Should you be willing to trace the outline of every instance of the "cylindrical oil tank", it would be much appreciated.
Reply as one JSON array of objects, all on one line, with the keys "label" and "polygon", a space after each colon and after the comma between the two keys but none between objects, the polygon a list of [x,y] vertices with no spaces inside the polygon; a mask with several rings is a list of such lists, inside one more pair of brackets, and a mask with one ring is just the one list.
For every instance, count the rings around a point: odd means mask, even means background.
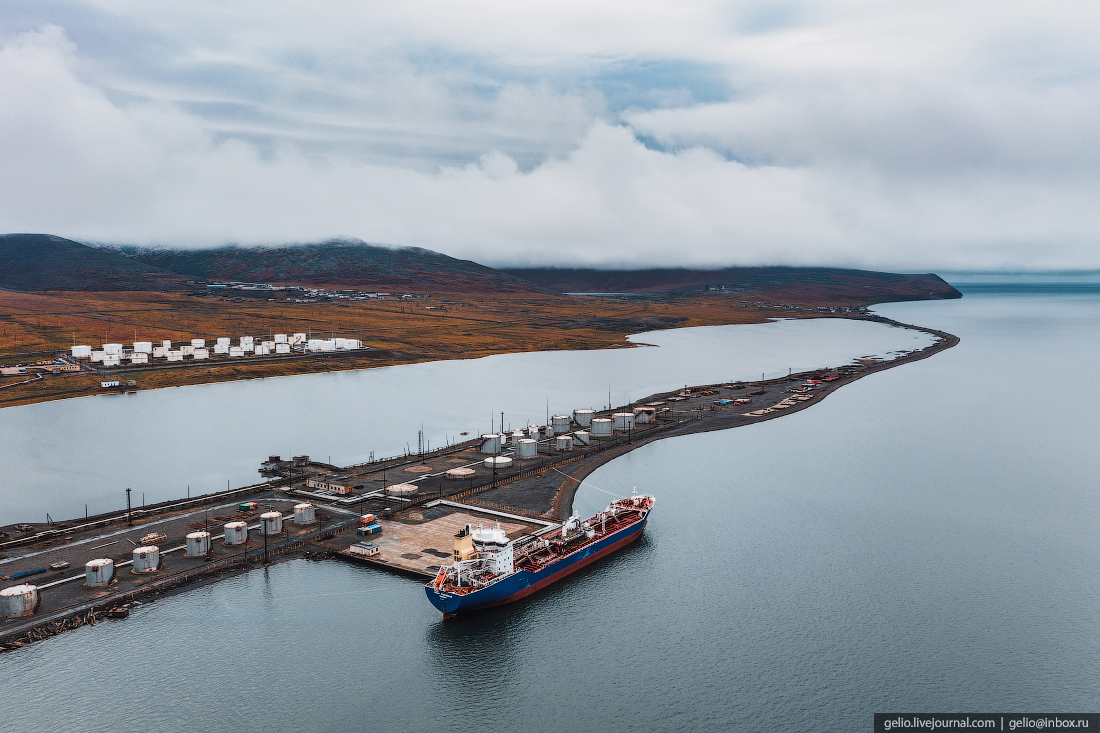
[{"label": "cylindrical oil tank", "polygon": [[552,424],[543,427],[543,435],[547,438],[552,438],[555,434],[555,430]]},{"label": "cylindrical oil tank", "polygon": [[105,558],[101,559],[94,559],[86,563],[85,567],[86,573],[86,577],[85,584],[90,587],[99,587],[106,586],[112,579],[114,575],[114,563],[112,559]]},{"label": "cylindrical oil tank", "polygon": [[32,616],[39,602],[37,586],[24,584],[11,587],[0,590],[0,617],[9,618]]},{"label": "cylindrical oil tank", "polygon": [[612,417],[614,422],[613,426],[615,430],[622,430],[633,429],[635,421],[633,413],[619,412],[621,413],[614,413]]},{"label": "cylindrical oil tank", "polygon": [[567,433],[570,429],[570,417],[566,415],[556,415],[551,418],[551,423],[556,434]]},{"label": "cylindrical oil tank", "polygon": [[186,535],[186,547],[185,556],[190,557],[203,557],[209,554],[211,546],[211,537],[210,533],[203,531],[196,531]]},{"label": "cylindrical oil tank", "polygon": [[481,437],[481,443],[480,452],[487,454],[496,454],[500,452],[501,448],[501,436],[498,434],[483,434]]},{"label": "cylindrical oil tank", "polygon": [[572,450],[573,445],[573,441],[571,437],[567,435],[563,435],[555,437],[555,449],[558,451],[563,452]]},{"label": "cylindrical oil tank", "polygon": [[573,411],[573,419],[580,427],[589,427],[596,411],[589,409],[578,409]]},{"label": "cylindrical oil tank", "polygon": [[158,569],[160,556],[159,547],[155,546],[136,547],[133,551],[133,556],[132,571],[135,573],[150,573]]},{"label": "cylindrical oil tank", "polygon": [[261,522],[260,527],[261,534],[271,535],[280,534],[283,530],[283,522],[282,513],[275,511],[261,513],[260,518]]},{"label": "cylindrical oil tank", "polygon": [[474,469],[463,467],[448,469],[445,475],[447,479],[454,480],[460,480],[469,479],[473,477],[475,473]]},{"label": "cylindrical oil tank", "polygon": [[294,506],[294,520],[296,524],[304,525],[313,523],[316,520],[315,509],[314,505],[307,503],[303,503]]},{"label": "cylindrical oil tank", "polygon": [[247,541],[248,531],[246,522],[242,521],[237,521],[224,524],[224,545],[231,546],[242,545]]},{"label": "cylindrical oil tank", "polygon": [[490,468],[494,467],[499,470],[511,466],[513,460],[511,457],[499,456],[496,456],[485,459],[484,465]]},{"label": "cylindrical oil tank", "polygon": [[586,431],[577,431],[573,433],[573,437],[575,441],[579,445],[589,445],[591,438],[590,433]]},{"label": "cylindrical oil tank", "polygon": [[511,444],[513,447],[518,444],[519,441],[526,438],[526,436],[522,430],[514,430],[511,435]]},{"label": "cylindrical oil tank", "polygon": [[516,457],[523,459],[537,458],[537,440],[526,438],[518,441],[516,448]]},{"label": "cylindrical oil tank", "polygon": [[654,422],[654,419],[656,408],[646,407],[644,408],[638,408],[634,411],[635,417],[635,422],[638,424],[648,424]]},{"label": "cylindrical oil tank", "polygon": [[206,344],[205,339],[195,338],[197,339],[192,339],[190,343],[193,348],[205,348]]},{"label": "cylindrical oil tank", "polygon": [[591,422],[591,435],[594,437],[608,437],[612,435],[612,420],[608,418],[594,418]]},{"label": "cylindrical oil tank", "polygon": [[400,484],[394,484],[386,487],[386,492],[392,495],[401,496],[405,496],[413,494],[418,490],[416,484],[402,483]]},{"label": "cylindrical oil tank", "polygon": [[526,430],[528,437],[536,440],[540,438],[540,430],[538,426],[534,425],[529,425]]}]

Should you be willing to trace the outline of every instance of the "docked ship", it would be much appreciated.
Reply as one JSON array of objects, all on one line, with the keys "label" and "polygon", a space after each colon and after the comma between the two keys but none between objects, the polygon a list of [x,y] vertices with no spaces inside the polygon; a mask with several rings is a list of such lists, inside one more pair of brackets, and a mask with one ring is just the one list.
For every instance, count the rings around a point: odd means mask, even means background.
[{"label": "docked ship", "polygon": [[634,493],[631,497],[615,500],[603,511],[583,522],[575,515],[561,525],[511,542],[499,526],[485,527],[468,525],[455,536],[453,564],[441,568],[436,578],[425,586],[428,599],[448,618],[461,612],[501,605],[526,597],[632,542],[641,535],[655,501],[653,497]]}]

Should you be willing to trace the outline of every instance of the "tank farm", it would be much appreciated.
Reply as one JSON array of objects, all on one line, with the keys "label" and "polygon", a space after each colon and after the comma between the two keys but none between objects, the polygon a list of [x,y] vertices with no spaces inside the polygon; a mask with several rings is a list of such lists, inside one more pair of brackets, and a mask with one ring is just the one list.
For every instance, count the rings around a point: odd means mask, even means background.
[{"label": "tank farm", "polygon": [[[957,336],[872,316],[862,318],[927,333],[934,338],[931,346],[881,359],[860,359],[843,366],[759,381],[701,385],[653,395],[627,405],[599,410],[578,407],[551,417],[546,425],[527,425],[481,435],[448,447],[347,466],[337,466],[302,457],[271,456],[258,467],[263,481],[233,490],[48,524],[18,524],[0,528],[0,651],[8,651],[81,625],[126,617],[132,607],[234,574],[290,558],[338,559],[430,581],[451,563],[458,541],[468,526],[497,526],[509,540],[541,536],[561,528],[571,514],[573,497],[587,475],[605,463],[647,443],[667,437],[733,428],[783,416],[818,403],[835,389],[870,374],[932,355],[958,343]],[[660,499],[660,487],[640,487]]]}]

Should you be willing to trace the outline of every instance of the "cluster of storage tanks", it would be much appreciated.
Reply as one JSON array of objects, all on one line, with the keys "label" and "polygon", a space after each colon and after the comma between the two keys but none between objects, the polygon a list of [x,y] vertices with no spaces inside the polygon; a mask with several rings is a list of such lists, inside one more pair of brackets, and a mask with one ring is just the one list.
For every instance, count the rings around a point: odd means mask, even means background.
[{"label": "cluster of storage tanks", "polygon": [[[506,433],[481,435],[480,452],[494,456],[485,460],[485,465],[499,468],[512,463],[511,458],[498,455],[509,445],[513,448],[515,459],[532,459],[538,457],[537,447],[540,439],[554,439],[554,450],[560,452],[570,451],[576,446],[585,446],[590,444],[592,438],[610,438],[617,432],[624,432],[634,428],[636,424],[646,424],[655,421],[656,408],[642,407],[629,412],[616,412],[609,418],[598,418],[595,411],[590,409],[575,409],[572,415],[554,415],[547,426],[529,426],[525,429]],[[574,431],[574,426],[582,428]]]},{"label": "cluster of storage tanks", "polygon": [[230,357],[261,356],[287,354],[294,352],[320,352],[362,349],[362,343],[356,339],[335,338],[331,339],[312,339],[305,333],[291,334],[276,334],[268,338],[247,336],[241,336],[235,346],[230,337],[219,337],[208,344],[206,339],[191,339],[189,344],[174,343],[170,340],[164,340],[158,343],[135,341],[131,348],[119,343],[105,343],[99,351],[87,345],[72,346],[72,357],[80,359],[88,359],[93,363],[100,363],[104,366],[119,366],[123,360],[133,364],[147,364],[153,359],[164,359],[168,362],[182,362],[188,357],[194,360],[210,359],[212,354]]},{"label": "cluster of storage tanks", "polygon": [[[39,603],[38,587],[32,585],[18,585],[0,590],[0,617],[11,618],[34,615]],[[109,558],[96,558],[85,563],[85,586],[92,588],[106,587],[114,580],[116,570],[114,560]],[[160,567],[161,553],[159,546],[150,545],[135,548],[132,553],[131,572],[135,574],[147,574],[155,572]],[[206,557],[211,551],[212,534],[205,531],[195,531],[186,535],[185,557],[194,558]],[[224,524],[224,545],[229,546],[242,546],[248,541],[248,524],[242,520]],[[276,535],[283,532],[283,515],[277,511],[261,513],[259,530],[262,535]],[[311,504],[303,503],[294,506],[294,522],[299,525],[307,525],[316,522],[315,506]]]}]

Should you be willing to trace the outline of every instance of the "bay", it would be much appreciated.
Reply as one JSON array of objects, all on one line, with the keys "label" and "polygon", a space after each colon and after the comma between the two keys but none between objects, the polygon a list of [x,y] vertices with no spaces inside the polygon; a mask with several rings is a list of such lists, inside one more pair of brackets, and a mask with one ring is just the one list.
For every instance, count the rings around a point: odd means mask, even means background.
[{"label": "bay", "polygon": [[658,391],[728,379],[751,379],[849,362],[853,357],[924,347],[930,340],[925,334],[864,321],[816,319],[648,332],[633,340],[657,346],[606,350],[521,353],[482,358],[176,388],[66,400],[0,410],[0,452],[6,468],[0,476],[0,524],[68,518],[125,507],[125,488],[131,487],[135,504],[150,503],[258,483],[258,465],[270,455],[307,455],[344,466],[417,450],[420,429],[429,448],[499,429],[502,411],[506,425],[546,424],[546,415],[581,408],[623,404]]},{"label": "bay", "polygon": [[639,542],[522,602],[445,622],[428,603],[419,582],[336,562],[289,562],[142,606],[127,621],[82,628],[0,657],[0,714],[11,727],[90,731],[230,727],[275,730],[427,730],[456,725],[519,730],[869,730],[874,711],[1093,711],[1100,708],[1100,659],[1097,634],[1100,569],[1095,530],[1100,516],[1097,398],[1088,387],[1100,349],[1100,295],[1024,288],[993,292],[961,286],[964,300],[879,306],[879,313],[959,334],[961,344],[932,358],[876,374],[845,387],[810,409],[745,428],[662,440],[639,449],[596,470],[575,501],[582,514],[607,504],[602,490],[627,493],[634,484],[659,500]]}]

